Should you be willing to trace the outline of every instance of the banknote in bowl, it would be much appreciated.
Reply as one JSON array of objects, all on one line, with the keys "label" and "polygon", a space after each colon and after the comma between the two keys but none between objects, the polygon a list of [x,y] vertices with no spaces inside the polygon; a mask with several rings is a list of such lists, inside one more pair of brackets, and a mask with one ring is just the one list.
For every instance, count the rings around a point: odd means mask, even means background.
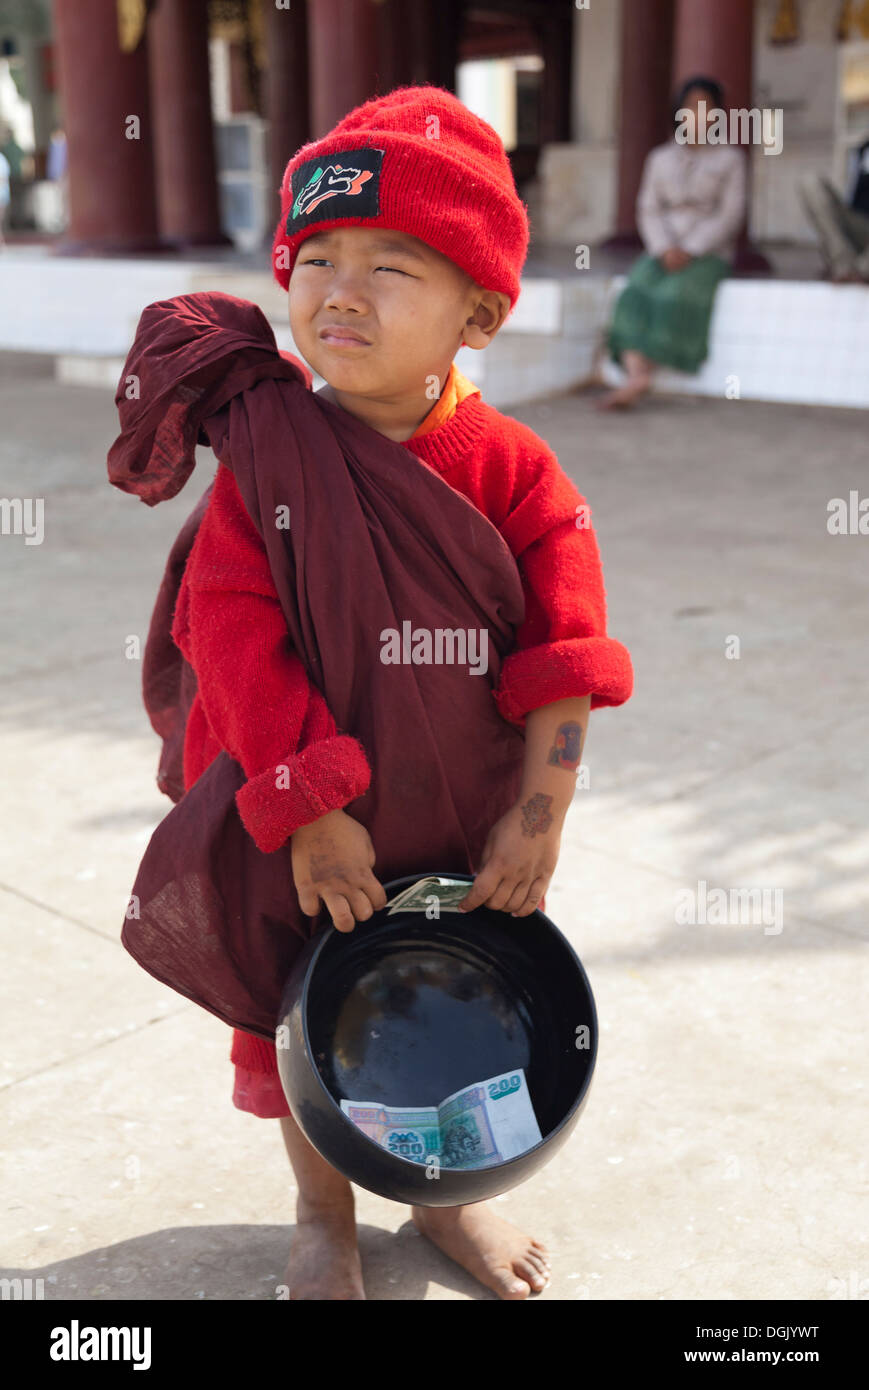
[{"label": "banknote in bowl", "polygon": [[448,1097],[436,1107],[390,1107],[374,1102],[341,1100],[341,1108],[350,1120],[369,1137],[397,1156],[408,1161],[453,1169],[471,1169],[492,1166],[516,1157],[541,1142],[542,1137],[530,1098],[524,1071],[517,1069],[465,1087]]}]

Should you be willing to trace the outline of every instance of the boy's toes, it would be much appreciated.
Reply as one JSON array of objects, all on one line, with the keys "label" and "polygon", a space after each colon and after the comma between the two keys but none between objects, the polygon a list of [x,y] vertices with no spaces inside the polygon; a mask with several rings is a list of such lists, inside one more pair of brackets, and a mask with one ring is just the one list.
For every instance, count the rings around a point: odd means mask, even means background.
[{"label": "boy's toes", "polygon": [[483,1202],[461,1207],[436,1209],[413,1208],[413,1221],[444,1253],[460,1264],[502,1299],[520,1301],[542,1291],[550,1282],[549,1260],[544,1246],[495,1214],[487,1204]]},{"label": "boy's toes", "polygon": [[532,1291],[530,1281],[530,1269],[528,1278],[518,1277],[519,1271],[518,1267],[514,1269],[503,1267],[493,1271],[493,1277],[490,1286],[501,1299],[515,1301],[527,1299]]},{"label": "boy's toes", "polygon": [[546,1272],[532,1263],[530,1259],[514,1261],[514,1270],[521,1280],[527,1281],[533,1291],[538,1292],[542,1291],[549,1281]]}]

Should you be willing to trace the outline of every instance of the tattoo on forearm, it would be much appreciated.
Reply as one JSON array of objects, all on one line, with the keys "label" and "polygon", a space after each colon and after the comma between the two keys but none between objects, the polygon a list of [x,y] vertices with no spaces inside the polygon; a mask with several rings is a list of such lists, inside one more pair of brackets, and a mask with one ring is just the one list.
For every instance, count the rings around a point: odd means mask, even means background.
[{"label": "tattoo on forearm", "polygon": [[550,828],[553,819],[549,809],[553,800],[552,796],[539,793],[532,796],[521,808],[522,816],[522,834],[531,837],[539,833],[543,834]]},{"label": "tattoo on forearm", "polygon": [[570,721],[560,725],[556,733],[554,744],[548,754],[547,763],[568,770],[574,771],[578,768],[580,761],[582,738],[582,727],[578,722]]}]

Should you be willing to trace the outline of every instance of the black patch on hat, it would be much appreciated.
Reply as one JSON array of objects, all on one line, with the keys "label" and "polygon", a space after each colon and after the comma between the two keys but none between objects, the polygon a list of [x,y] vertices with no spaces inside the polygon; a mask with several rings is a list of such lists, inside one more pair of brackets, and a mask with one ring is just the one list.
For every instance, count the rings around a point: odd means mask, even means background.
[{"label": "black patch on hat", "polygon": [[361,218],[375,217],[380,214],[379,185],[384,150],[366,147],[328,154],[306,161],[295,170],[291,177],[293,200],[287,216],[286,234],[289,238],[314,223],[346,217]]}]

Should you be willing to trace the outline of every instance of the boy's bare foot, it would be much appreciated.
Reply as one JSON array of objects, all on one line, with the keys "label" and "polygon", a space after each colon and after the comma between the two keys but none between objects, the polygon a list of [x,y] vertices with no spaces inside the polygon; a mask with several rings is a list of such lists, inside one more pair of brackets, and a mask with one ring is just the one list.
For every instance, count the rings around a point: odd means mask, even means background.
[{"label": "boy's bare foot", "polygon": [[506,1300],[520,1300],[544,1289],[550,1281],[548,1257],[544,1246],[495,1214],[486,1202],[467,1206],[442,1208],[412,1207],[412,1218],[416,1227],[447,1255],[465,1268],[484,1285]]},{"label": "boy's bare foot", "polygon": [[297,1222],[285,1277],[290,1300],[335,1300],[356,1301],[365,1299],[360,1259],[356,1237],[355,1215],[352,1202],[317,1207],[306,1203],[300,1196],[297,1203]]}]

